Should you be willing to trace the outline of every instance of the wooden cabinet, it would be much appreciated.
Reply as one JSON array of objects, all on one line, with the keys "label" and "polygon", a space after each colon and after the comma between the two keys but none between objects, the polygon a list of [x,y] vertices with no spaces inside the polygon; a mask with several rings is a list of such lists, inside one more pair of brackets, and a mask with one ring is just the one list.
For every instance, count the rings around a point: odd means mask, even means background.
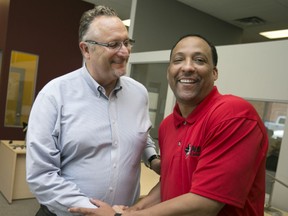
[{"label": "wooden cabinet", "polygon": [[13,201],[11,200],[29,198],[33,198],[34,196],[30,191],[27,183],[26,182],[26,156],[25,141],[14,141],[11,143],[7,140],[2,140],[0,143],[0,191],[10,204]]},{"label": "wooden cabinet", "polygon": [[141,164],[141,170],[140,187],[140,198],[146,196],[150,191],[159,181],[160,176],[150,169],[145,166],[143,162]]},{"label": "wooden cabinet", "polygon": [[[14,200],[18,199],[33,198],[34,196],[30,191],[28,185],[26,181],[26,156],[25,141],[14,140],[11,144],[9,140],[2,140],[0,143],[0,190],[3,195],[7,200],[10,204]],[[142,197],[148,194],[150,190],[154,187],[159,180],[159,176],[153,171],[146,167],[145,167],[144,163],[141,163],[141,180],[140,178],[141,189],[140,196]]]}]

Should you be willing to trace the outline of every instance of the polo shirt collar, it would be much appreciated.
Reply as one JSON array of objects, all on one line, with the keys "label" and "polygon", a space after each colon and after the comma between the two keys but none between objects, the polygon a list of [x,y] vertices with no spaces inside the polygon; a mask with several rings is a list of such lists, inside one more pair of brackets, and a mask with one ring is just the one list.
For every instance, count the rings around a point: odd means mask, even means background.
[{"label": "polo shirt collar", "polygon": [[193,124],[197,119],[202,117],[207,111],[207,107],[212,105],[215,98],[216,99],[220,94],[216,86],[214,86],[212,90],[200,104],[191,112],[187,118],[182,117],[182,115],[181,115],[178,103],[176,103],[176,104],[173,111],[174,123],[176,127],[179,127],[180,125],[187,124]]}]

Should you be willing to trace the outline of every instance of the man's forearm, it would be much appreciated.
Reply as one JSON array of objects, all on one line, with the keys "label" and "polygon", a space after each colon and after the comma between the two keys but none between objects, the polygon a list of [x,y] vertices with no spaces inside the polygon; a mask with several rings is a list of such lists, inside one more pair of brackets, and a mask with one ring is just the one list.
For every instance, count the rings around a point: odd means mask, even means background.
[{"label": "man's forearm", "polygon": [[144,206],[146,207],[138,211],[128,212],[124,212],[121,216],[189,216],[193,215],[198,216],[216,216],[225,204],[194,194],[188,193],[178,197],[156,204],[150,207]]},{"label": "man's forearm", "polygon": [[160,191],[160,182],[159,182],[152,188],[148,195],[139,200],[136,204],[129,208],[128,211],[142,210],[143,209],[148,208],[157,204],[161,202]]}]

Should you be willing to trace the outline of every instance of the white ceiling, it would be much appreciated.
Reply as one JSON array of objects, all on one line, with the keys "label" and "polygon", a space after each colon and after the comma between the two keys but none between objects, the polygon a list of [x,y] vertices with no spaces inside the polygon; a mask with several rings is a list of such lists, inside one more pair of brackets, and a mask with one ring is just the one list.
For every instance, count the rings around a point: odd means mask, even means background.
[{"label": "white ceiling", "polygon": [[[190,6],[196,9],[211,15],[226,22],[234,25],[243,29],[244,29],[244,40],[251,42],[254,42],[266,40],[263,36],[259,36],[259,32],[264,31],[278,30],[281,29],[288,28],[288,0],[173,0],[178,1]],[[83,0],[95,4],[104,4],[114,8],[122,19],[128,19],[130,15],[131,4],[132,0]],[[258,17],[265,21],[265,23],[253,24],[244,24],[235,20],[239,19],[246,18],[249,17]]]}]

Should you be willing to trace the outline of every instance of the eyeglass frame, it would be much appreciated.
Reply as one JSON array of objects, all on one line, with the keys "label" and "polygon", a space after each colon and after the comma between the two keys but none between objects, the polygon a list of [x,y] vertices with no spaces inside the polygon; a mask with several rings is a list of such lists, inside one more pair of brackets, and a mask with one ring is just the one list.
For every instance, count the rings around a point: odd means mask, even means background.
[{"label": "eyeglass frame", "polygon": [[[85,40],[84,42],[95,45],[103,46],[108,48],[112,50],[117,50],[117,51],[121,49],[123,45],[127,48],[131,49],[133,46],[135,42],[135,40],[129,38],[123,41],[112,41],[107,43],[94,41],[95,40]],[[110,45],[113,43],[117,43],[114,45]],[[117,44],[119,45],[116,46],[116,44]],[[124,44],[127,43],[127,45]]]}]

